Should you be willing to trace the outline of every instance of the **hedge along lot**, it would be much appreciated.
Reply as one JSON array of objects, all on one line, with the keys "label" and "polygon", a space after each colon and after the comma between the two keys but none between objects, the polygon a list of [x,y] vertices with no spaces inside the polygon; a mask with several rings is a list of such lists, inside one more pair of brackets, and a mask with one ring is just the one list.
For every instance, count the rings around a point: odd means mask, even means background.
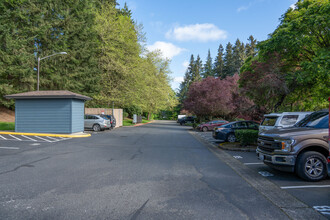
[{"label": "hedge along lot", "polygon": [[260,131],[256,130],[251,130],[245,129],[247,130],[237,130],[235,131],[235,135],[237,139],[237,140],[240,144],[242,146],[252,145],[256,145],[257,144],[258,132]]},{"label": "hedge along lot", "polygon": [[0,122],[0,130],[15,130],[15,122]]}]

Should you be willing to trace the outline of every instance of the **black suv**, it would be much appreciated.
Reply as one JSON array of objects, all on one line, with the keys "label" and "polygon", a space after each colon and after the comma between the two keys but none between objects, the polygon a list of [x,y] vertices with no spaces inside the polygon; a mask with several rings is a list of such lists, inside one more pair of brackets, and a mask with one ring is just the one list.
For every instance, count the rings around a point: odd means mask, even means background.
[{"label": "black suv", "polygon": [[184,125],[186,123],[194,123],[196,119],[196,117],[192,116],[187,116],[189,117],[184,117],[179,121],[180,125]]}]

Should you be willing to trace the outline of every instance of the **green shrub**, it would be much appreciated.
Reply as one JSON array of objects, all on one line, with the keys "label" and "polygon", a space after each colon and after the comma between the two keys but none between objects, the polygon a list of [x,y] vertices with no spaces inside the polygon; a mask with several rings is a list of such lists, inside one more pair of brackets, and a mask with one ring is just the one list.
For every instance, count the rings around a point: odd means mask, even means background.
[{"label": "green shrub", "polygon": [[193,123],[192,125],[193,129],[197,129],[196,128],[198,125],[198,123]]},{"label": "green shrub", "polygon": [[0,130],[15,130],[15,122],[0,122]]},{"label": "green shrub", "polygon": [[239,141],[242,146],[244,146],[254,144],[258,143],[257,142],[258,134],[258,130],[251,130],[245,129],[247,130],[237,130],[235,131],[235,135],[237,139],[238,143]]}]

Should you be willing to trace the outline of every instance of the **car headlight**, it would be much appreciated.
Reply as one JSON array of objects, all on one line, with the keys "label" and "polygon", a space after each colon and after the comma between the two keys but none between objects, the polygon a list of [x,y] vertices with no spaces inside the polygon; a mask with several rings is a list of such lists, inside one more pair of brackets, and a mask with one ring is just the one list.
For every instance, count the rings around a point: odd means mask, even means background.
[{"label": "car headlight", "polygon": [[281,150],[285,152],[291,152],[292,148],[291,149],[292,145],[296,142],[295,141],[294,139],[290,139],[286,140],[276,140],[276,142],[279,142],[281,147]]}]

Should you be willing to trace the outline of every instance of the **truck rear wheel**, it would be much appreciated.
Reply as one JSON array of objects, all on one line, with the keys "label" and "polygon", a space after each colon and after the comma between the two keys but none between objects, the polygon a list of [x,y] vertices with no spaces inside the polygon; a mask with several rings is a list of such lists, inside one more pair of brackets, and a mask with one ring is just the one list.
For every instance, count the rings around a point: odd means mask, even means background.
[{"label": "truck rear wheel", "polygon": [[327,176],[326,159],[322,154],[314,151],[307,151],[309,152],[305,152],[298,156],[298,158],[296,162],[296,172],[299,177],[305,180],[315,182],[315,181],[319,181],[323,179]]}]

